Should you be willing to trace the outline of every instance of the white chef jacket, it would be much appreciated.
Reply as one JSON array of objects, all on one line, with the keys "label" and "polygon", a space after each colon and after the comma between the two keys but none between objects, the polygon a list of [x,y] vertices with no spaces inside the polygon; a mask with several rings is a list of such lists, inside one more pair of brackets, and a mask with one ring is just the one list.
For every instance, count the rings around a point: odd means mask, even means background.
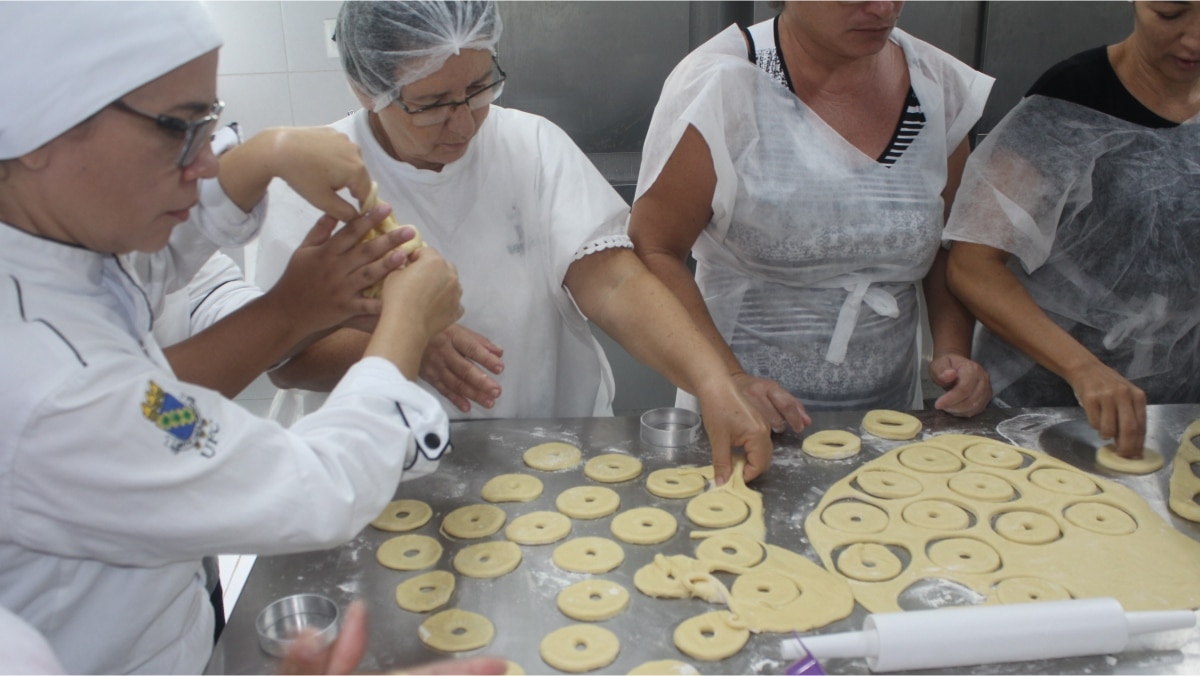
[{"label": "white chef jacket", "polygon": [[[199,673],[211,653],[213,618],[199,559],[213,552],[276,554],[328,547],[346,541],[374,518],[394,493],[404,464],[445,451],[449,425],[437,402],[404,378],[389,361],[367,358],[351,369],[321,410],[288,430],[254,415],[213,391],[176,380],[149,328],[166,292],[181,286],[215,249],[254,234],[239,210],[226,219],[197,217],[198,227],[177,227],[168,250],[150,255],[114,256],[46,240],[0,222],[0,381],[5,382],[0,407],[0,601],[44,634],[69,672]],[[236,209],[211,180],[201,189],[202,208]]]},{"label": "white chef jacket", "polygon": [[[456,266],[463,291],[464,317],[458,322],[504,348],[505,372],[493,376],[504,390],[492,410],[476,406],[465,415],[425,383],[421,384],[441,401],[452,419],[567,417],[610,415],[614,389],[610,364],[563,284],[568,266],[580,257],[606,248],[633,246],[625,233],[628,206],[563,131],[545,118],[493,105],[464,157],[435,172],[392,159],[374,138],[363,110],[332,125],[361,147],[364,162],[378,186],[378,197],[392,206],[397,222],[415,224],[425,241]],[[255,284],[267,289],[280,277],[289,257],[321,214],[279,180],[271,184],[271,207],[259,243]],[[286,424],[323,401],[324,394],[290,389],[277,396],[271,415]]]}]

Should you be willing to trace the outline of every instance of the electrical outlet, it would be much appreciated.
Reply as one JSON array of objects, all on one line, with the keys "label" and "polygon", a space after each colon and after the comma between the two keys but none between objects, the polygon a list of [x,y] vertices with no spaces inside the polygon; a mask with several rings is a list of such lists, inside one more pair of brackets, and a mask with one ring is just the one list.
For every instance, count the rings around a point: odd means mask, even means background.
[{"label": "electrical outlet", "polygon": [[325,19],[323,22],[324,40],[326,48],[326,54],[328,58],[339,58],[338,48],[334,39],[334,35],[336,26],[336,19]]}]

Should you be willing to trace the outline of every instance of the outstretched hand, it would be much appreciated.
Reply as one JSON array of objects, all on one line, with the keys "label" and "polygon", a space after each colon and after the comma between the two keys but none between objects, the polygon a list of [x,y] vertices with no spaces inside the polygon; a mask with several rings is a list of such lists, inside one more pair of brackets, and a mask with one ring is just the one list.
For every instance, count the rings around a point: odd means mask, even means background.
[{"label": "outstretched hand", "polygon": [[500,374],[503,370],[503,350],[485,337],[458,324],[454,324],[431,339],[422,358],[420,376],[460,410],[465,413],[471,411],[471,401],[490,410],[501,393],[501,386],[487,373]]},{"label": "outstretched hand", "polygon": [[811,419],[801,402],[776,381],[752,376],[743,372],[732,376],[742,394],[755,408],[768,424],[774,433],[784,432],[789,428],[798,433],[811,423]]}]

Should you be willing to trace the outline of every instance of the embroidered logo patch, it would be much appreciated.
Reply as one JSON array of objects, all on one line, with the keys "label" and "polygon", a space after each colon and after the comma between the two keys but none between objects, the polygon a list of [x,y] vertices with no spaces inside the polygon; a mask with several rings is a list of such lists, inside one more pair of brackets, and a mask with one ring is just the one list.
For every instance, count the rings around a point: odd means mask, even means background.
[{"label": "embroidered logo patch", "polygon": [[176,397],[166,392],[155,381],[150,381],[142,405],[143,416],[167,434],[166,444],[175,454],[190,449],[198,450],[203,457],[211,457],[215,452],[215,436],[218,428],[214,422],[203,418],[195,408],[194,400],[189,397]]}]

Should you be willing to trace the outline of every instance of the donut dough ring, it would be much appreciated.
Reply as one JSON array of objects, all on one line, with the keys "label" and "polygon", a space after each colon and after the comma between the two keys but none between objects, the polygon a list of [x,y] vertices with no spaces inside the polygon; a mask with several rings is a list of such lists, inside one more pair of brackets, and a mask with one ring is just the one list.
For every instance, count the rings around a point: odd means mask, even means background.
[{"label": "donut dough ring", "polygon": [[731,493],[723,491],[714,491],[698,495],[688,503],[685,511],[689,519],[698,526],[705,528],[723,528],[733,526],[744,521],[749,516],[750,510],[748,505]]},{"label": "donut dough ring", "polygon": [[1055,541],[1062,537],[1062,531],[1055,519],[1047,515],[1033,511],[1020,510],[1003,513],[997,517],[994,524],[994,530],[1007,540],[1020,544],[1035,545],[1044,544]]},{"label": "donut dough ring", "polygon": [[731,567],[744,567],[748,568],[759,564],[765,556],[765,551],[762,545],[752,538],[740,533],[730,532],[715,535],[701,541],[696,548],[696,558],[705,561],[709,561]]},{"label": "donut dough ring", "polygon": [[455,569],[465,576],[485,579],[498,577],[513,571],[520,563],[523,557],[520,548],[512,542],[504,541],[489,541],[465,547],[455,555],[453,562]]},{"label": "donut dough ring", "polygon": [[534,469],[544,471],[555,471],[573,468],[579,464],[582,458],[582,453],[579,448],[569,444],[560,442],[550,442],[531,447],[524,453],[523,458],[526,465]]},{"label": "donut dough ring", "polygon": [[881,438],[893,440],[910,440],[916,437],[923,428],[921,421],[915,417],[909,414],[891,410],[873,410],[866,413],[862,422],[863,429],[867,432]]},{"label": "donut dough ring", "polygon": [[[360,238],[360,242],[367,242],[391,231],[405,227],[411,228],[414,233],[414,237],[396,248],[406,253],[410,253],[425,244],[419,231],[414,225],[401,226],[396,220],[393,212],[386,217]],[[366,214],[378,204],[378,186],[376,182],[372,181],[370,192],[360,205],[360,214]],[[382,293],[383,280],[380,280],[373,285],[362,291],[363,296],[369,298],[380,298]]]},{"label": "donut dough ring", "polygon": [[714,611],[687,619],[676,627],[673,635],[674,643],[679,650],[693,658],[708,661],[722,660],[740,651],[749,639],[749,629],[737,628],[731,625],[732,615],[729,611]]},{"label": "donut dough ring", "polygon": [[609,630],[599,626],[578,624],[560,628],[547,635],[540,643],[540,655],[547,664],[561,671],[576,673],[594,670],[611,664],[619,654],[620,642],[616,635]]},{"label": "donut dough ring", "polygon": [[455,588],[455,576],[447,571],[435,570],[409,579],[397,586],[395,593],[396,602],[399,607],[410,612],[422,613],[437,609],[448,602]]},{"label": "donut dough ring", "polygon": [[829,527],[839,531],[850,533],[874,533],[882,531],[887,527],[889,517],[885,511],[868,503],[855,500],[849,500],[833,503],[821,512],[821,520]]},{"label": "donut dough ring", "polygon": [[665,468],[654,471],[647,477],[646,488],[652,494],[659,497],[674,499],[692,497],[704,491],[707,486],[707,479],[702,472],[691,468]]},{"label": "donut dough ring", "polygon": [[600,621],[609,619],[617,615],[628,606],[630,599],[629,592],[619,584],[604,579],[589,579],[574,584],[561,591],[556,600],[557,607],[563,614],[572,619],[582,621]]},{"label": "donut dough ring", "polygon": [[538,545],[549,544],[562,539],[570,534],[572,528],[570,519],[562,513],[551,511],[538,511],[523,515],[513,520],[505,530],[505,535],[508,540],[523,545]]},{"label": "donut dough ring", "polygon": [[899,463],[907,468],[920,472],[929,473],[951,473],[959,471],[964,465],[951,453],[943,449],[928,445],[912,445],[901,451],[897,457]]},{"label": "donut dough ring", "polygon": [[428,504],[422,501],[409,499],[401,499],[389,503],[381,513],[370,525],[380,530],[392,532],[407,532],[425,525],[432,517],[432,510]]},{"label": "donut dough ring", "polygon": [[1098,466],[1113,471],[1129,474],[1139,475],[1153,473],[1162,467],[1165,461],[1161,453],[1156,450],[1147,447],[1143,449],[1143,458],[1135,459],[1125,458],[1117,454],[1114,445],[1108,444],[1097,449],[1095,461]]},{"label": "donut dough ring", "polygon": [[1200,503],[1197,503],[1197,497],[1200,493],[1200,478],[1193,469],[1193,463],[1200,463],[1200,447],[1196,446],[1194,440],[1200,433],[1200,421],[1194,421],[1182,434],[1179,447],[1172,464],[1172,471],[1169,483],[1169,496],[1168,505],[1171,511],[1182,518],[1200,523]]},{"label": "donut dough ring", "polygon": [[872,496],[883,499],[899,499],[913,497],[921,493],[923,489],[921,482],[914,478],[896,471],[886,470],[868,470],[859,474],[856,480],[861,490]]},{"label": "donut dough ring", "polygon": [[588,536],[572,539],[557,547],[552,554],[552,560],[559,568],[572,572],[598,574],[613,570],[625,560],[624,551],[618,543],[606,538]]},{"label": "donut dough ring", "polygon": [[1088,496],[1096,494],[1099,490],[1094,481],[1087,477],[1072,471],[1055,468],[1047,468],[1033,471],[1029,476],[1029,481],[1033,484],[1048,491],[1065,495],[1076,496]]},{"label": "donut dough ring", "polygon": [[864,582],[876,582],[889,580],[899,575],[903,567],[899,558],[886,547],[875,543],[857,543],[846,547],[836,559],[836,569],[848,578]]},{"label": "donut dough ring", "polygon": [[992,442],[985,442],[970,446],[964,450],[963,455],[967,460],[986,467],[1005,470],[1018,469],[1024,465],[1026,456],[1012,447]]},{"label": "donut dough ring", "polygon": [[505,522],[507,517],[503,510],[492,505],[476,504],[458,508],[448,514],[442,521],[442,532],[451,537],[462,539],[474,539],[486,537],[498,532]]},{"label": "donut dough ring", "polygon": [[928,557],[932,563],[947,570],[971,574],[989,573],[999,569],[1001,565],[1001,557],[996,550],[982,541],[960,537],[936,541],[929,546]]},{"label": "donut dough ring", "polygon": [[839,430],[821,430],[810,435],[803,440],[801,447],[802,451],[812,457],[825,460],[836,460],[855,456],[861,449],[861,438],[847,431]]},{"label": "donut dough ring", "polygon": [[599,486],[578,486],[563,491],[556,499],[556,508],[565,515],[577,519],[594,519],[604,517],[616,512],[620,505],[620,496],[610,488]]},{"label": "donut dough ring", "polygon": [[1086,530],[1103,535],[1126,535],[1137,531],[1137,522],[1125,511],[1114,506],[1099,502],[1082,502],[1071,505],[1064,510],[1064,517],[1071,523]]},{"label": "donut dough ring", "polygon": [[1016,495],[1016,491],[1012,485],[1002,478],[983,472],[963,472],[950,478],[947,484],[952,491],[968,499],[989,502],[1006,502],[1012,500]]},{"label": "donut dough ring", "polygon": [[753,571],[737,576],[730,590],[734,597],[770,607],[778,607],[792,602],[800,596],[800,590],[792,580],[783,574],[768,570]]},{"label": "donut dough ring", "polygon": [[907,523],[915,527],[941,531],[954,531],[966,529],[971,524],[971,514],[958,505],[946,501],[930,499],[912,502],[902,510],[902,519]]},{"label": "donut dough ring", "polygon": [[418,636],[425,645],[435,650],[450,653],[468,651],[484,647],[492,642],[495,632],[494,625],[483,615],[458,609],[450,609],[438,613],[425,620],[418,628]]},{"label": "donut dough ring", "polygon": [[584,472],[585,476],[593,480],[604,483],[617,483],[634,479],[642,473],[643,467],[641,461],[628,455],[612,453],[594,457],[585,463]]},{"label": "donut dough ring", "polygon": [[443,550],[442,545],[434,538],[422,535],[409,534],[394,537],[384,542],[377,551],[376,558],[381,565],[396,570],[407,571],[424,569],[434,565],[441,557]]},{"label": "donut dough ring", "polygon": [[613,518],[610,528],[612,535],[622,541],[633,544],[649,545],[664,542],[674,536],[678,529],[677,521],[669,512],[653,507],[641,507],[625,511]]},{"label": "donut dough ring", "polygon": [[693,676],[699,673],[696,669],[689,664],[676,660],[666,659],[645,662],[629,671],[629,676]]},{"label": "donut dough ring", "polygon": [[529,502],[539,497],[543,491],[543,483],[535,477],[525,474],[504,474],[492,478],[484,485],[481,491],[481,497],[488,502]]},{"label": "donut dough ring", "polygon": [[1034,577],[1024,576],[1002,580],[995,585],[995,591],[1000,603],[1018,603],[1040,601],[1069,600],[1073,597],[1069,591],[1054,582]]}]

